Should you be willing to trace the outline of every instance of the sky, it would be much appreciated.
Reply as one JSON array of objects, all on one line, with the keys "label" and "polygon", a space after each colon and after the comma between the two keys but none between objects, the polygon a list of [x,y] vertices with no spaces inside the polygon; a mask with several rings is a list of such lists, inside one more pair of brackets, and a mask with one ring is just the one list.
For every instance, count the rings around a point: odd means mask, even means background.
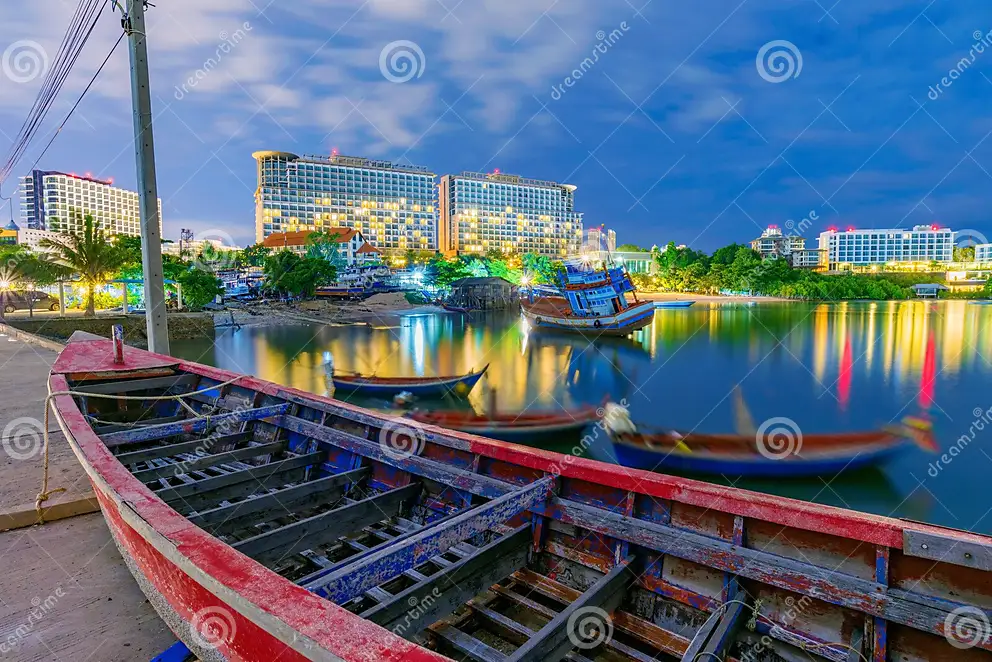
[{"label": "sky", "polygon": [[[159,0],[147,13],[158,180],[166,239],[177,239],[180,228],[243,245],[254,241],[255,150],[268,149],[304,154],[341,153],[429,166],[436,173],[500,171],[577,185],[575,203],[588,227],[603,224],[617,231],[618,242],[647,246],[675,241],[705,251],[755,238],[770,223],[812,238],[828,227],[888,228],[937,223],[962,232],[962,241],[992,237],[988,191],[992,190],[992,16],[981,0],[700,0],[690,3],[622,0]],[[121,46],[38,167],[114,178],[115,185],[136,188],[127,50]],[[0,9],[0,148],[5,154],[34,98],[75,6],[74,0],[4,4]],[[14,173],[24,175],[120,33],[120,21],[108,7],[39,137]],[[5,197],[17,188],[13,177],[0,188]]]}]

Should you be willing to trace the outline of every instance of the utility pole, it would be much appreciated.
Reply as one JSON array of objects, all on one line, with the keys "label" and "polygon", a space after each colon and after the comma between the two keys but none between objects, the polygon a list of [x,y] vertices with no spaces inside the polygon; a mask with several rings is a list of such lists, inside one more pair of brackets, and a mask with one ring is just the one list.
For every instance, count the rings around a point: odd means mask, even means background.
[{"label": "utility pole", "polygon": [[161,248],[161,238],[155,163],[144,10],[146,0],[126,0],[127,12],[123,21],[124,29],[128,33],[133,111],[134,139],[140,207],[141,242],[148,348],[151,352],[170,355]]}]

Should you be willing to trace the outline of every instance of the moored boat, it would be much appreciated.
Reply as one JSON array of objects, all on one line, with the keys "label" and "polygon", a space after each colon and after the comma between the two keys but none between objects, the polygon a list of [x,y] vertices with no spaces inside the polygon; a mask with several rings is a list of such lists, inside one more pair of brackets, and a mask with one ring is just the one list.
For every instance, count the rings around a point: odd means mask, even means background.
[{"label": "moored boat", "polygon": [[382,377],[354,374],[335,373],[332,378],[336,393],[346,393],[372,397],[392,398],[405,391],[418,398],[438,398],[450,395],[462,397],[467,396],[489,367],[488,364],[480,370],[457,376],[425,377]]},{"label": "moored boat", "polygon": [[666,469],[701,474],[758,477],[789,477],[831,475],[881,463],[918,445],[926,446],[930,431],[906,421],[889,429],[861,432],[803,435],[795,428],[773,430],[752,435],[683,433],[677,431],[612,433],[613,445],[618,463],[646,470]]},{"label": "moored boat", "polygon": [[110,340],[71,341],[53,365],[49,383],[53,413],[89,478],[117,546],[144,593],[183,644],[202,660],[499,661],[579,660],[750,659],[757,650],[762,660],[883,660],[975,662],[988,659],[992,639],[984,629],[992,602],[992,538],[594,462],[397,419],[263,380],[128,347],[117,364]]},{"label": "moored boat", "polygon": [[[559,273],[558,295],[536,297],[532,294],[521,301],[521,308],[524,315],[536,329],[576,332],[591,336],[606,335],[627,335],[650,324],[653,318],[655,306],[651,301],[637,302],[636,290],[628,274],[623,267],[603,265],[600,269],[594,269],[580,262],[567,262]],[[627,300],[626,293],[630,293],[635,297],[633,302]]]},{"label": "moored boat", "polygon": [[446,304],[442,304],[443,309],[449,312],[457,313],[462,314],[467,314],[471,312],[471,309],[452,305]]},{"label": "moored boat", "polygon": [[559,412],[498,412],[494,414],[479,414],[474,411],[442,410],[415,410],[410,413],[410,418],[417,422],[501,440],[524,443],[540,443],[548,441],[568,440],[570,436],[575,436],[601,416],[601,411],[594,407],[583,407]]},{"label": "moored boat", "polygon": [[654,301],[654,308],[685,308],[690,307],[696,302],[693,300],[676,300],[672,301]]}]

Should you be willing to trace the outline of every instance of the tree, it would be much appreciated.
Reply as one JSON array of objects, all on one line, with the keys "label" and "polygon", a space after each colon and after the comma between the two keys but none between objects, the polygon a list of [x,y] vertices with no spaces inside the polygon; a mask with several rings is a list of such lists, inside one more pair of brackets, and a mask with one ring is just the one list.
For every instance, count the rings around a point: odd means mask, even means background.
[{"label": "tree", "polygon": [[288,250],[282,250],[266,258],[264,266],[265,280],[264,289],[282,295],[310,297],[315,293],[316,288],[334,282],[337,276],[335,267],[323,259],[300,256]]},{"label": "tree", "polygon": [[975,250],[974,246],[959,247],[961,248],[955,247],[953,250],[953,261],[958,262],[970,262],[975,260]]},{"label": "tree", "polygon": [[116,245],[108,242],[104,233],[90,215],[84,217],[83,234],[64,234],[56,238],[42,240],[40,245],[53,251],[56,261],[80,276],[88,291],[86,315],[95,316],[95,289],[106,282],[124,263],[126,257],[123,251]]},{"label": "tree", "polygon": [[341,233],[333,233],[329,231],[323,232],[315,232],[309,234],[307,240],[307,258],[322,259],[334,266],[336,270],[343,269],[346,265],[346,260],[341,252],[341,245],[337,240],[341,235]]},{"label": "tree", "polygon": [[192,308],[197,309],[210,302],[217,296],[224,293],[221,281],[213,273],[191,265],[174,278],[182,288],[182,295],[184,304]]},{"label": "tree", "polygon": [[553,261],[548,256],[532,253],[528,253],[523,256],[522,262],[523,272],[534,280],[532,282],[543,284],[552,284],[556,282],[558,273],[562,265],[560,262]]},{"label": "tree", "polygon": [[619,252],[649,252],[649,249],[631,243],[627,243],[619,246],[615,249]]},{"label": "tree", "polygon": [[263,267],[267,258],[271,255],[272,250],[259,243],[247,247],[240,251],[239,262],[242,268],[247,267]]},{"label": "tree", "polygon": [[446,288],[456,280],[471,276],[471,272],[464,261],[459,259],[449,260],[441,255],[435,255],[427,264],[424,274],[424,282],[428,285],[437,289]]}]

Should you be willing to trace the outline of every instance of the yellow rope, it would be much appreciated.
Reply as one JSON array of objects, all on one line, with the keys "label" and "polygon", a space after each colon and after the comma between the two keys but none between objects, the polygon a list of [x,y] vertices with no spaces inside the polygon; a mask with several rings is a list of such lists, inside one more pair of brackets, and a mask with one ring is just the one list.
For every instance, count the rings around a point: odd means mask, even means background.
[{"label": "yellow rope", "polygon": [[[183,398],[215,390],[231,384],[243,377],[239,376],[232,379],[195,391],[178,394],[154,396],[128,396],[113,394],[96,394],[83,391],[75,391],[71,390],[52,392],[49,385],[49,392],[44,404],[44,422],[43,437],[44,441],[43,464],[43,480],[41,490],[36,498],[35,507],[37,517],[36,524],[44,524],[44,513],[42,504],[56,494],[64,492],[68,489],[64,487],[48,490],[49,476],[49,423],[50,405],[53,398],[66,395],[100,399],[151,401],[175,400],[196,418],[205,418],[209,427],[210,415],[201,414],[188,405]],[[127,423],[122,424],[127,426],[136,425],[136,422],[131,424]]]}]

